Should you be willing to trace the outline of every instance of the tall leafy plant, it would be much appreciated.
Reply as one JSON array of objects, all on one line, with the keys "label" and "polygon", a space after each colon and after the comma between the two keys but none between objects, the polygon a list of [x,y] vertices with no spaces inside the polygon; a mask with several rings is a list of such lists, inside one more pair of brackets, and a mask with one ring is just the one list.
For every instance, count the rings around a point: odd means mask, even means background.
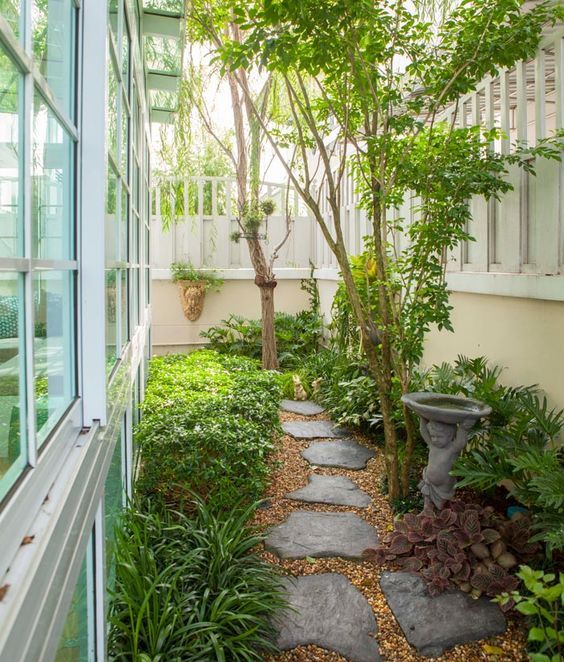
[{"label": "tall leafy plant", "polygon": [[[276,2],[239,2],[233,8],[233,17],[244,35],[216,49],[231,72],[289,177],[309,207],[331,251],[335,254],[369,368],[377,385],[385,435],[385,458],[390,497],[395,498],[409,489],[409,470],[417,433],[409,413],[403,412],[407,439],[402,467],[394,419],[393,382],[398,379],[403,393],[410,389],[413,368],[421,358],[424,337],[433,323],[450,330],[450,309],[445,278],[447,252],[469,238],[466,230],[470,216],[468,201],[472,196],[498,197],[511,188],[505,177],[510,164],[532,169],[531,157],[559,158],[559,148],[543,140],[535,148],[515,147],[510,154],[495,153],[490,146],[501,133],[437,120],[445,106],[452,105],[456,117],[458,97],[475,89],[481,79],[530,56],[537,50],[544,24],[556,22],[564,12],[547,1],[535,4],[530,11],[523,11],[520,0],[478,0],[448,5],[434,26],[404,0],[383,4],[365,0],[283,0]],[[377,312],[363,301],[347,254],[341,204],[342,185],[349,164],[354,169],[356,187],[371,226],[371,237],[366,247],[375,263]],[[252,102],[247,75],[261,67],[280,76],[285,85],[290,120],[282,130],[269,124]],[[389,212],[410,194],[416,202],[416,219],[408,226]],[[289,160],[281,146],[280,136],[295,145],[301,169],[294,168],[295,151]],[[410,244],[400,252],[391,240],[392,232],[406,232]]]}]

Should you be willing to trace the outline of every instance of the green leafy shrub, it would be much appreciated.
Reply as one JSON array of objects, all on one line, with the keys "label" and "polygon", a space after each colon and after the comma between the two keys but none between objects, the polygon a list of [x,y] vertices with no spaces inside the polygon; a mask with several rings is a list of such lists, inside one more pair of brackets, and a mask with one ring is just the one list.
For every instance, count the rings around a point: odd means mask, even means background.
[{"label": "green leafy shrub", "polygon": [[529,618],[533,625],[529,630],[528,639],[530,643],[530,662],[562,662],[564,649],[564,574],[545,573],[540,570],[534,570],[527,566],[521,566],[518,576],[522,581],[526,591],[514,591],[498,597],[496,601],[504,607],[515,605],[515,609]]},{"label": "green leafy shrub", "polygon": [[205,350],[186,355],[175,355],[153,358],[145,399],[141,407],[144,416],[136,429],[136,438],[141,450],[141,470],[136,489],[143,495],[157,495],[168,502],[177,503],[188,490],[223,507],[229,507],[241,498],[255,499],[259,497],[268,475],[267,456],[271,449],[273,436],[279,430],[278,411],[281,390],[274,373],[260,370],[256,362],[242,357],[227,356]]},{"label": "green leafy shrub", "polygon": [[[289,370],[299,366],[303,358],[317,351],[322,333],[322,319],[319,314],[313,311],[305,310],[294,315],[278,312],[275,316],[275,327],[280,366],[284,370]],[[212,327],[199,335],[208,340],[210,349],[225,354],[244,356],[255,359],[260,359],[262,350],[262,328],[260,320],[252,320],[235,315],[230,315],[228,319],[222,321],[220,325]]]},{"label": "green leafy shrub", "polygon": [[459,487],[467,486],[481,492],[490,490],[503,481],[508,487],[510,495],[532,511],[534,539],[546,542],[548,553],[564,549],[564,451],[555,441],[564,427],[564,411],[550,410],[545,397],[541,400],[535,386],[511,388],[499,383],[500,368],[489,366],[485,358],[469,359],[460,355],[454,366],[446,364],[434,368],[426,375],[431,390],[464,395],[482,400],[492,407],[492,414],[471,432],[469,445],[454,467],[453,474],[460,478]]},{"label": "green leafy shrub", "polygon": [[125,516],[122,529],[117,532],[115,561],[116,565],[115,585],[110,608],[109,659],[124,660],[174,662],[242,661],[261,660],[265,652],[274,652],[271,617],[284,606],[279,577],[275,567],[263,561],[251,550],[263,540],[246,525],[256,505],[221,514],[215,513],[201,501],[196,501],[196,514],[192,519],[179,512],[170,513],[146,502],[147,510],[130,509]]},{"label": "green leafy shrub", "polygon": [[207,270],[196,269],[190,262],[173,262],[170,267],[171,273],[171,279],[173,282],[184,281],[200,281],[204,283],[206,290],[214,288],[219,289],[224,282],[223,279],[218,276],[216,271],[207,269]]},{"label": "green leafy shrub", "polygon": [[419,573],[426,582],[430,595],[437,595],[455,586],[477,598],[483,594],[492,597],[516,588],[519,582],[510,572],[519,562],[529,560],[539,551],[539,545],[530,542],[530,523],[525,516],[508,520],[495,514],[493,508],[452,501],[443,510],[436,512],[408,513],[401,519],[395,521],[394,530],[378,548],[366,550],[365,556],[380,564],[392,560],[406,571]]}]

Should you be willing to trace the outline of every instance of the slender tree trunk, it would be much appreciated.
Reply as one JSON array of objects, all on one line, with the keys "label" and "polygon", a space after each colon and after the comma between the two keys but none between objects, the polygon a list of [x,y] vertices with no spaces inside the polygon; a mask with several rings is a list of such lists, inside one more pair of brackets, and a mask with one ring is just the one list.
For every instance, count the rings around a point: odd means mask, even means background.
[{"label": "slender tree trunk", "polygon": [[[401,490],[402,496],[406,497],[409,492],[409,486],[412,460],[414,450],[418,437],[418,433],[414,421],[413,416],[407,407],[403,404],[403,415],[405,424],[406,438],[406,444],[405,455],[401,470]],[[406,387],[402,391],[407,392]]]},{"label": "slender tree trunk", "polygon": [[279,365],[277,351],[277,344],[275,332],[275,323],[274,290],[277,283],[275,280],[263,285],[259,285],[261,300],[262,322],[262,369],[275,370],[279,369]]}]

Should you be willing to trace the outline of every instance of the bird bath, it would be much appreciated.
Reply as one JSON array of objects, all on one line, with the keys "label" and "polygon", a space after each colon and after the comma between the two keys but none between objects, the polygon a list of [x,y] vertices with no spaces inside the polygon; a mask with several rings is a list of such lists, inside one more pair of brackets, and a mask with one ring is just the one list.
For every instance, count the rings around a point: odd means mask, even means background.
[{"label": "bird bath", "polygon": [[420,430],[423,438],[429,448],[429,459],[419,486],[425,501],[425,509],[435,508],[442,509],[445,502],[454,497],[456,480],[450,474],[453,465],[467,443],[469,431],[478,420],[489,415],[492,410],[489,406],[477,400],[459,396],[438,393],[417,392],[405,394],[402,398],[403,403],[420,417]]}]

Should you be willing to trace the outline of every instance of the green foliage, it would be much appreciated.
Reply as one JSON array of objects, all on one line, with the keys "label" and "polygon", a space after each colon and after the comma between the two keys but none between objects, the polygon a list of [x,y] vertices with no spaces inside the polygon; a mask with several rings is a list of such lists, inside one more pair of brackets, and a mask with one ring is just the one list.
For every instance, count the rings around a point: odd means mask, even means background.
[{"label": "green foliage", "polygon": [[550,410],[546,398],[540,398],[535,386],[511,388],[499,383],[501,368],[489,365],[484,356],[472,360],[460,355],[454,365],[444,364],[434,367],[425,375],[429,389],[439,392],[459,394],[480,399],[492,407],[492,414],[471,432],[469,445],[454,467],[453,474],[460,478],[459,487],[469,486],[479,491],[488,491],[503,481],[510,481],[509,493],[532,511],[536,538],[546,543],[548,552],[564,549],[564,451],[555,443],[564,426],[564,411]]},{"label": "green foliage", "polygon": [[560,573],[558,577],[554,574],[532,569],[527,566],[521,566],[518,576],[522,581],[526,590],[514,591],[499,597],[495,600],[503,606],[510,606],[515,605],[515,609],[528,618],[532,625],[529,630],[528,637],[530,658],[531,662],[562,662],[564,649],[564,573]]},{"label": "green foliage", "polygon": [[155,495],[166,502],[178,503],[189,490],[220,507],[227,507],[242,498],[253,500],[259,497],[268,475],[267,456],[272,446],[272,436],[279,430],[278,411],[280,389],[275,374],[260,370],[255,361],[240,357],[228,356],[205,350],[186,355],[172,355],[152,359],[145,399],[141,407],[144,416],[136,429],[136,440],[141,450],[142,464],[137,488],[141,495]]},{"label": "green foliage", "polygon": [[[322,335],[322,318],[314,311],[305,310],[294,315],[279,312],[275,314],[275,327],[279,360],[282,369],[289,370],[296,368],[304,358],[317,350]],[[210,348],[223,354],[238,355],[257,359],[261,357],[262,349],[262,328],[260,320],[252,320],[231,314],[227,320],[223,320],[220,326],[211,327],[200,335],[208,340]]]},{"label": "green foliage", "polygon": [[218,290],[225,281],[217,275],[217,271],[206,269],[207,270],[196,269],[190,262],[173,262],[170,267],[172,281],[175,282],[184,280],[189,281],[204,282],[206,290],[214,288]]},{"label": "green foliage", "polygon": [[285,606],[276,567],[261,560],[252,550],[263,538],[246,525],[256,505],[216,514],[201,501],[196,501],[196,513],[192,519],[179,512],[168,512],[146,502],[146,511],[131,508],[125,515],[122,528],[116,532],[116,574],[109,616],[110,626],[108,646],[110,660],[130,660],[150,662],[217,661],[246,662],[263,659],[264,652],[274,652],[271,617]]}]

